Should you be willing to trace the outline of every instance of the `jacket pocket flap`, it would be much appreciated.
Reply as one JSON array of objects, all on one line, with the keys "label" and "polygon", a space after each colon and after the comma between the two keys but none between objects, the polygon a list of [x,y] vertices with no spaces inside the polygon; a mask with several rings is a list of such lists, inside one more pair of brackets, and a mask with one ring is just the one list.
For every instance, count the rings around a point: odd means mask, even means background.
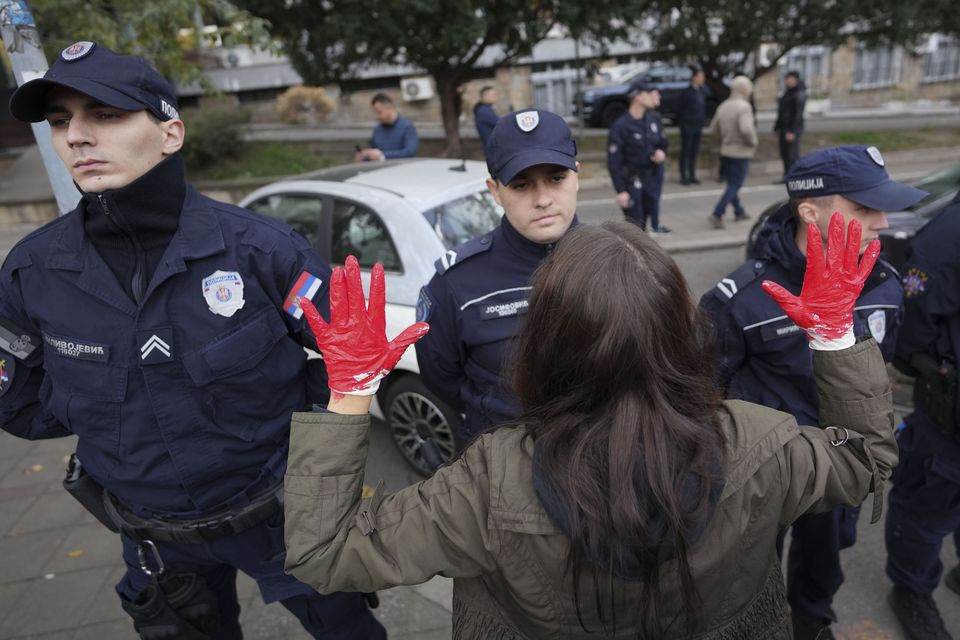
[{"label": "jacket pocket flap", "polygon": [[184,366],[196,385],[204,385],[214,380],[250,369],[263,359],[287,333],[287,327],[274,308],[266,308],[244,324],[213,340],[197,350],[185,355],[183,359]]}]

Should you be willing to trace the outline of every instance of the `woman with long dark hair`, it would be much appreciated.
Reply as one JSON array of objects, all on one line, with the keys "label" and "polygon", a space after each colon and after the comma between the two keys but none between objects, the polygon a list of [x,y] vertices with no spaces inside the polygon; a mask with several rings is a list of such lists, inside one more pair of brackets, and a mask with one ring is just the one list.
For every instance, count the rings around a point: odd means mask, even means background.
[{"label": "woman with long dark hair", "polygon": [[572,638],[790,638],[790,624],[775,547],[777,532],[803,513],[861,502],[871,490],[878,495],[896,457],[889,382],[875,341],[853,342],[852,306],[880,250],[874,243],[859,262],[860,227],[851,222],[846,244],[841,219],[832,224],[826,259],[817,227],[809,229],[807,278],[798,297],[768,282],[764,286],[811,339],[823,428],[799,427],[790,415],[740,401],[723,402],[712,381],[709,332],[674,261],[638,228],[625,222],[581,227],[569,233],[535,275],[529,310],[515,353],[514,387],[524,412],[517,423],[481,435],[455,460],[431,478],[392,495],[359,500],[367,449],[370,395],[407,346],[428,329],[420,322],[389,343],[384,336],[382,270],[374,270],[367,312],[355,260],[332,276],[330,325],[304,305],[327,364],[333,396],[326,412],[294,414],[286,489],[287,571],[321,591],[368,591],[422,582],[437,574],[454,578],[454,637],[467,639]]}]

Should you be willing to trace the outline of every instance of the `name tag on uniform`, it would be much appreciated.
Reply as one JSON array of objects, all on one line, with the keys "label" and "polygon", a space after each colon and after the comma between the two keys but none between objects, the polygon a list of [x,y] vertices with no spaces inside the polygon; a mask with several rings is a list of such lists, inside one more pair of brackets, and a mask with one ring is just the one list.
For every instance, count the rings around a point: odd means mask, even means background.
[{"label": "name tag on uniform", "polygon": [[43,333],[44,340],[59,356],[80,360],[103,362],[108,362],[110,349],[109,345],[102,344],[71,338],[55,336],[47,333]]},{"label": "name tag on uniform", "polygon": [[485,320],[509,317],[520,315],[527,312],[529,305],[528,300],[524,299],[515,301],[503,303],[495,303],[482,305],[480,311],[481,319]]},{"label": "name tag on uniform", "polygon": [[789,320],[778,323],[772,323],[761,327],[761,336],[764,342],[765,342],[801,333],[801,328]]}]

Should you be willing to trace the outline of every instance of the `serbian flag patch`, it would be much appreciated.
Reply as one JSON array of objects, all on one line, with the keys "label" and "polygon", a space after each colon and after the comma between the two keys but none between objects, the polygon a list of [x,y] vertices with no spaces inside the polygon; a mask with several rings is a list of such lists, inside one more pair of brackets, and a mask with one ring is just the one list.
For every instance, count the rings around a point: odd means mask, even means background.
[{"label": "serbian flag patch", "polygon": [[303,314],[300,304],[300,298],[312,299],[314,295],[318,292],[322,284],[322,280],[313,275],[308,272],[304,271],[300,275],[285,299],[284,305],[284,310],[296,319],[300,319]]}]

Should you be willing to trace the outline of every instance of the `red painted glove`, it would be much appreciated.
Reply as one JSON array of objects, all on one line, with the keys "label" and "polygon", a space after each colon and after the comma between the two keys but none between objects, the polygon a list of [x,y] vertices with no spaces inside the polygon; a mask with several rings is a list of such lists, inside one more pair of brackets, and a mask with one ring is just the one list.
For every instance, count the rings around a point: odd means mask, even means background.
[{"label": "red painted glove", "polygon": [[379,380],[392,370],[407,347],[427,333],[429,325],[422,322],[413,324],[390,342],[386,337],[384,268],[379,262],[375,264],[371,274],[370,296],[369,305],[365,305],[359,266],[354,256],[348,256],[345,268],[337,267],[333,270],[330,286],[330,324],[326,323],[309,300],[301,298],[301,304],[327,368],[330,389],[337,393],[352,395],[373,395],[379,386]]},{"label": "red painted glove", "polygon": [[844,232],[842,215],[834,212],[830,222],[826,262],[824,260],[821,234],[815,224],[807,225],[807,260],[803,286],[799,297],[794,296],[778,284],[767,280],[762,283],[763,288],[783,309],[789,318],[805,331],[814,349],[834,350],[851,346],[855,341],[853,334],[853,309],[865,283],[875,264],[881,248],[878,240],[872,240],[860,260],[861,226],[856,220],[850,221],[845,246],[843,248]]}]

